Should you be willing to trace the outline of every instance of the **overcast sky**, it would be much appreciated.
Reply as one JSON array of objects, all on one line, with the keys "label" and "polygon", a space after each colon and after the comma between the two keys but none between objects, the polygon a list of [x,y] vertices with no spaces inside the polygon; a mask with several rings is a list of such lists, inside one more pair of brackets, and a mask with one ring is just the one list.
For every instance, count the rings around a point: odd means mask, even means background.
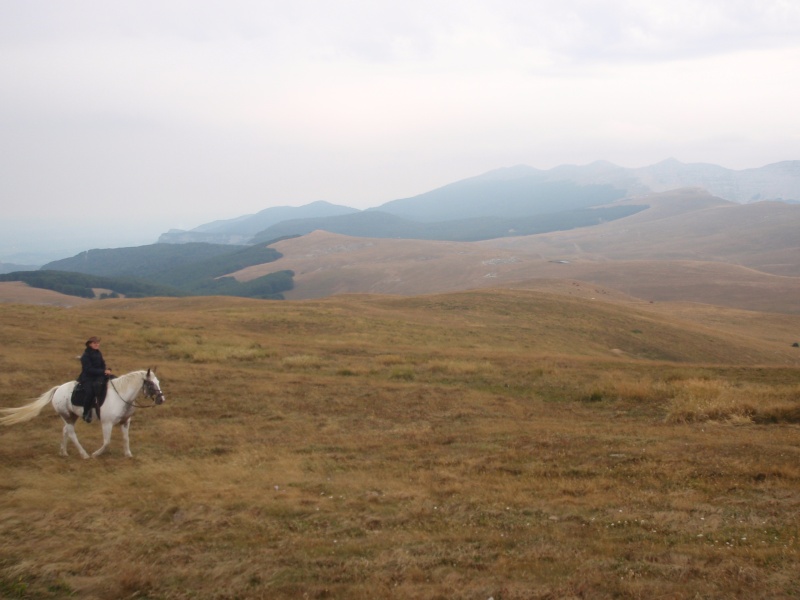
[{"label": "overcast sky", "polygon": [[45,240],[72,250],[154,243],[161,232],[255,212],[271,206],[302,205],[320,199],[361,209],[416,194],[497,168],[525,164],[544,169],[563,164],[584,164],[601,159],[627,167],[646,166],[670,157],[740,169],[800,158],[800,1],[796,0],[310,0],[128,0],[1,0],[0,5],[0,176],[2,200],[0,260]]}]

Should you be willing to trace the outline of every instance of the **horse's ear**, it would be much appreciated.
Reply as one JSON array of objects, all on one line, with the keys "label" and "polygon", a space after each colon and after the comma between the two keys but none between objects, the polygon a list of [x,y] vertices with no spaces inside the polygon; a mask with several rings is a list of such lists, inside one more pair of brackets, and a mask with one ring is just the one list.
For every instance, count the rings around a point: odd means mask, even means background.
[{"label": "horse's ear", "polygon": [[149,367],[146,374],[146,378],[149,378],[151,370]]}]

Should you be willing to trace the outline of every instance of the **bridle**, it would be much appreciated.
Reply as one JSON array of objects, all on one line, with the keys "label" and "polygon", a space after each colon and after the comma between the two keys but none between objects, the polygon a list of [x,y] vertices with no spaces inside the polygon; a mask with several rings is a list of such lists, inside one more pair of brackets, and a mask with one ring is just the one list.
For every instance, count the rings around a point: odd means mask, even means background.
[{"label": "bridle", "polygon": [[142,384],[141,392],[148,398],[153,400],[153,404],[145,405],[135,403],[136,397],[131,401],[126,400],[119,392],[114,384],[114,380],[112,378],[109,382],[119,398],[125,403],[135,408],[150,408],[162,404],[164,401],[164,395],[160,388],[156,384],[146,377],[145,377]]},{"label": "bridle", "polygon": [[150,406],[159,405],[164,402],[164,395],[159,386],[149,379],[145,378],[143,382],[142,390],[143,394],[154,402],[154,404]]}]

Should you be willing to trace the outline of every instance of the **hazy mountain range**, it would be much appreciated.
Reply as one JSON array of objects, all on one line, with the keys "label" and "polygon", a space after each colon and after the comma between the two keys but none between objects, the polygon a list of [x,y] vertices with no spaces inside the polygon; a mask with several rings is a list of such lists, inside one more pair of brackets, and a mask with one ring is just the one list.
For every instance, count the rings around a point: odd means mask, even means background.
[{"label": "hazy mountain range", "polygon": [[[685,301],[742,309],[800,314],[800,204],[796,200],[798,162],[780,163],[745,173],[667,161],[633,176],[632,171],[604,163],[539,171],[524,166],[500,170],[363,212],[319,202],[300,208],[267,209],[257,215],[209,224],[193,232],[246,240],[254,244],[162,243],[139,247],[89,251],[44,266],[45,276],[39,271],[2,276],[0,299],[24,297],[24,285],[48,278],[51,292],[80,287],[80,294],[154,295],[207,294],[306,299],[351,293],[414,295],[492,287],[544,288],[591,298],[615,295],[642,302]],[[667,185],[668,176],[684,183],[689,173],[704,173],[705,181],[741,192],[763,182],[762,190],[740,202],[728,200],[697,185],[656,193],[652,188]],[[768,191],[784,201],[753,200],[766,196]],[[50,297],[42,302],[72,303]],[[644,173],[653,187],[643,188]],[[557,179],[572,173],[574,180]]]},{"label": "hazy mountain range", "polygon": [[[159,236],[160,243],[203,242],[241,244],[268,240],[289,235],[301,235],[319,229],[347,235],[469,241],[579,227],[623,216],[598,208],[623,198],[687,187],[698,187],[719,198],[742,204],[766,200],[800,201],[800,161],[785,161],[754,169],[732,170],[709,164],[686,164],[670,159],[647,167],[631,169],[600,161],[583,166],[566,165],[545,171],[522,165],[496,170],[409,198],[394,200],[364,211],[320,201],[300,207],[277,207],[232,219],[205,224],[190,231],[173,230]],[[595,206],[594,213],[585,211]]]}]

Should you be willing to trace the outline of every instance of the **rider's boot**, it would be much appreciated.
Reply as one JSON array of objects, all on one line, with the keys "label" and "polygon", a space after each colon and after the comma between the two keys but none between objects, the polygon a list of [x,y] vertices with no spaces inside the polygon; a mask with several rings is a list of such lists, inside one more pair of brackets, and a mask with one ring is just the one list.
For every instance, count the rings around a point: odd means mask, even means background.
[{"label": "rider's boot", "polygon": [[84,407],[83,412],[82,418],[85,422],[90,423],[92,422],[92,416],[93,402],[90,402],[87,400]]}]

